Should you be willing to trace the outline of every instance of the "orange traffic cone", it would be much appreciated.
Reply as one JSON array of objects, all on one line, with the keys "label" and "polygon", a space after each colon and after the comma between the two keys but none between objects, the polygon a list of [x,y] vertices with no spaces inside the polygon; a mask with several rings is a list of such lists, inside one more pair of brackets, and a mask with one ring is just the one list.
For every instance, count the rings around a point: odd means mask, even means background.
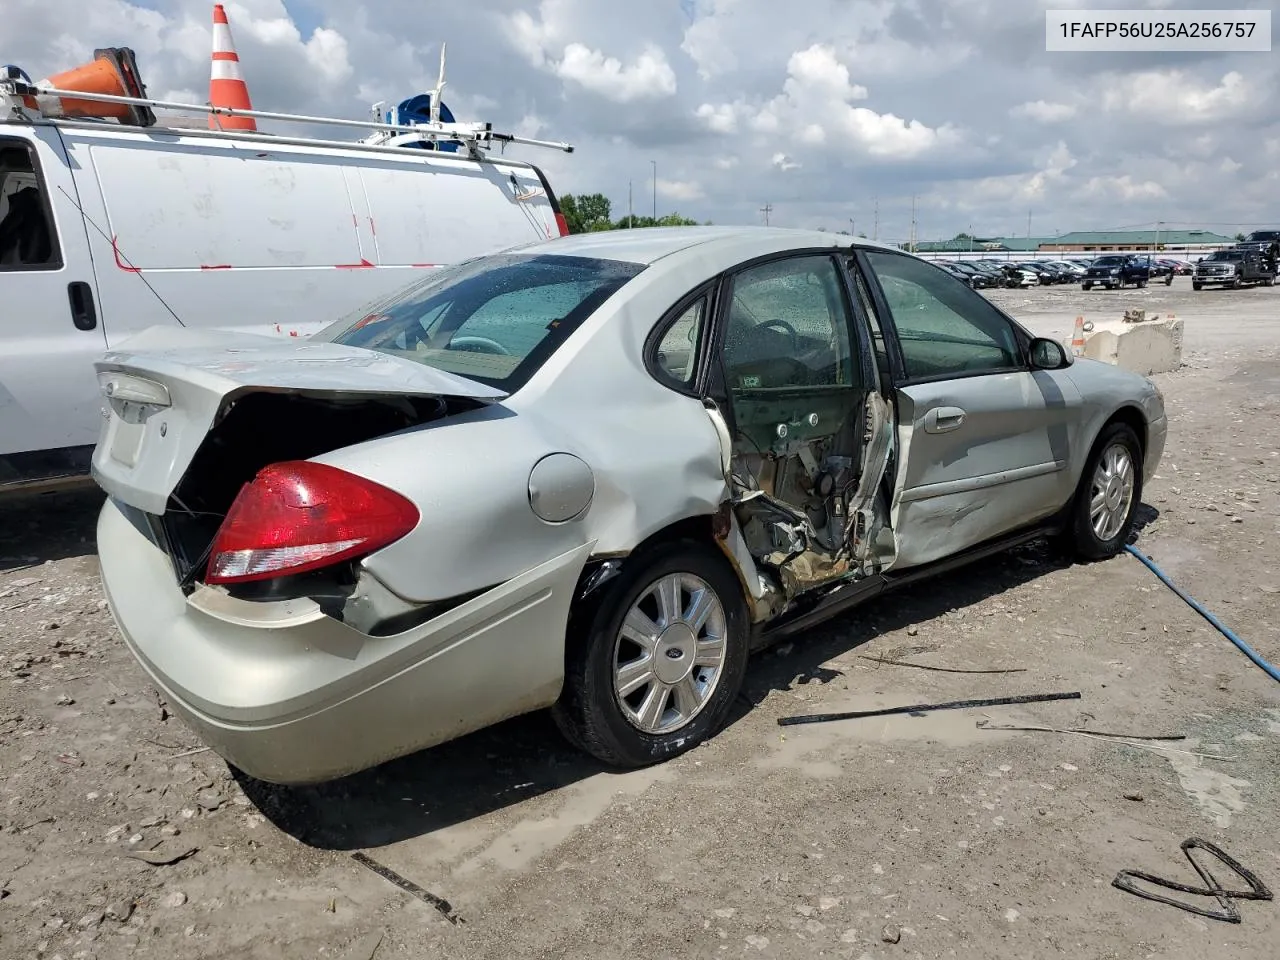
[{"label": "orange traffic cone", "polygon": [[[252,110],[247,86],[244,80],[224,7],[220,3],[213,6],[213,43],[209,102],[213,106],[244,110]],[[257,131],[254,118],[209,114],[209,129]]]},{"label": "orange traffic cone", "polygon": [[1085,338],[1084,321],[1083,316],[1078,315],[1075,320],[1075,324],[1071,344],[1072,354],[1078,357],[1083,355],[1085,346]]},{"label": "orange traffic cone", "polygon": [[[141,82],[134,54],[130,47],[95,49],[93,61],[43,80],[36,86],[90,93],[139,98],[145,97],[145,88]],[[111,118],[138,126],[152,126],[156,117],[149,107],[56,96],[28,96],[23,98],[26,106],[50,117],[76,118],[80,117]]]}]

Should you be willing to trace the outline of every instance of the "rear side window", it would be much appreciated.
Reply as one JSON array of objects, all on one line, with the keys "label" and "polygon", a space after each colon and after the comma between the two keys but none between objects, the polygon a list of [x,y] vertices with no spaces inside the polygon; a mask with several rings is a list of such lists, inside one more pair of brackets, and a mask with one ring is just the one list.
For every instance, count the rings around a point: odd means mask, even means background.
[{"label": "rear side window", "polygon": [[699,347],[705,322],[708,298],[701,296],[669,322],[658,342],[653,359],[661,378],[676,386],[689,386],[696,378]]},{"label": "rear side window", "polygon": [[0,272],[61,269],[62,259],[50,211],[50,198],[38,172],[30,147],[25,141],[0,139]]},{"label": "rear side window", "polygon": [[521,387],[587,317],[644,268],[640,264],[580,257],[506,254],[479,258],[442,271],[364,310],[360,319],[342,321],[318,333],[315,338],[401,356],[511,392]]}]

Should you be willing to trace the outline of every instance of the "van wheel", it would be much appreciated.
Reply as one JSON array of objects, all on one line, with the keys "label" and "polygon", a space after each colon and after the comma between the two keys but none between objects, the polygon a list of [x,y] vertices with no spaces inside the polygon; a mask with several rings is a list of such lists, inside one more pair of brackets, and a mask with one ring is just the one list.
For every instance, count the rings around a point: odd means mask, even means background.
[{"label": "van wheel", "polygon": [[1102,431],[1088,459],[1069,513],[1068,525],[1064,533],[1064,544],[1078,559],[1099,560],[1110,558],[1121,551],[1132,529],[1134,518],[1143,488],[1141,447],[1134,430],[1125,423],[1113,423]]},{"label": "van wheel", "polygon": [[683,541],[636,560],[605,588],[608,592],[568,635],[565,685],[552,714],[560,730],[571,743],[605,763],[620,767],[642,767],[667,760],[696,746],[722,729],[744,680],[749,652],[749,619],[738,581],[721,556],[701,544]]}]

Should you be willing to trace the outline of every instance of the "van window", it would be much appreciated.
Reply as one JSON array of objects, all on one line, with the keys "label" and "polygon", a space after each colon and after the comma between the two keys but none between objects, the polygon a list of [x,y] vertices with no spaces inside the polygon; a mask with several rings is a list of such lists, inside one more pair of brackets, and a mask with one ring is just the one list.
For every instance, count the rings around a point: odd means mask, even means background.
[{"label": "van window", "polygon": [[362,347],[406,358],[512,392],[524,384],[578,326],[618,289],[644,269],[641,264],[581,257],[505,254],[482,257],[445,269],[403,291],[361,310],[361,318],[343,320],[317,333],[312,339]]},{"label": "van window", "polygon": [[24,141],[0,140],[0,271],[16,271],[60,268],[62,264],[55,231],[49,213],[49,199],[34,165],[30,148]]}]

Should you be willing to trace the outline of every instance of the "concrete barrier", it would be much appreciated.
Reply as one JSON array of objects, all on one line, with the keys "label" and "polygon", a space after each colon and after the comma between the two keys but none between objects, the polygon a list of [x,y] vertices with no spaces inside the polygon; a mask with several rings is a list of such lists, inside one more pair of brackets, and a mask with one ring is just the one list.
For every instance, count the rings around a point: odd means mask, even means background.
[{"label": "concrete barrier", "polygon": [[1124,319],[1086,322],[1084,356],[1115,365],[1145,376],[1177,370],[1181,364],[1183,344],[1183,320],[1172,316],[1146,318],[1144,311],[1127,311]]}]

